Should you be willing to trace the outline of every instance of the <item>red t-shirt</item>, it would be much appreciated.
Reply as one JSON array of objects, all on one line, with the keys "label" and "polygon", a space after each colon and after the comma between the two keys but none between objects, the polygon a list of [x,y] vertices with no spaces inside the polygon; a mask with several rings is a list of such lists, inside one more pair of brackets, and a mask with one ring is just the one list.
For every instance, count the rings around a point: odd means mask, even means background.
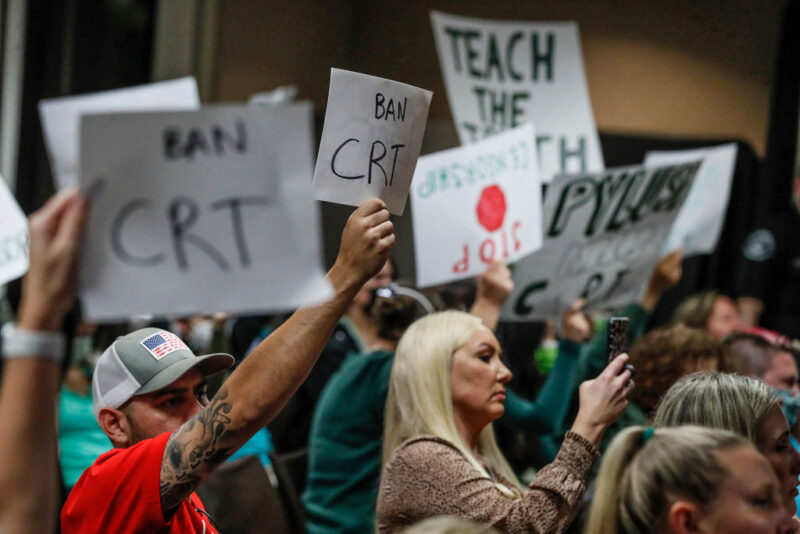
[{"label": "red t-shirt", "polygon": [[125,449],[114,449],[102,455],[85,471],[72,490],[61,512],[61,528],[63,534],[84,533],[123,534],[146,533],[181,534],[185,533],[218,534],[209,517],[205,514],[202,503],[197,495],[192,493],[189,499],[183,501],[169,522],[164,521],[160,498],[160,471],[164,450],[171,433],[164,433],[152,439],[145,440]]}]

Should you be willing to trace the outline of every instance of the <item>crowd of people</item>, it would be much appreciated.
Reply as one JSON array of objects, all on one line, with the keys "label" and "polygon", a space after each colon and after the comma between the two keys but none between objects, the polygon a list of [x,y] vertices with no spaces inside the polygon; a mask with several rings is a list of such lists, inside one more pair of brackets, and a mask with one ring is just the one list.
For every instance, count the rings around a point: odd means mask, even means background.
[{"label": "crowd of people", "polygon": [[[534,394],[521,394],[497,331],[501,310],[514,287],[508,266],[497,260],[474,282],[474,294],[457,305],[446,298],[445,288],[418,289],[402,279],[391,257],[395,236],[385,203],[370,198],[353,211],[343,230],[338,256],[326,276],[334,292],[327,301],[281,316],[237,318],[219,314],[179,319],[150,318],[117,325],[94,325],[80,320],[66,337],[61,324],[75,306],[80,244],[89,201],[75,191],[58,193],[30,217],[30,265],[13,321],[3,326],[0,404],[0,532],[69,533],[239,532],[226,523],[228,516],[257,517],[258,499],[215,499],[211,478],[234,493],[249,490],[228,479],[233,462],[246,460],[272,486],[283,484],[272,464],[276,457],[293,454],[301,459],[303,476],[290,488],[302,509],[301,531],[312,533],[416,532],[755,533],[800,533],[797,505],[800,468],[798,346],[783,332],[758,327],[758,317],[768,317],[767,325],[796,324],[797,317],[768,308],[753,315],[753,297],[740,309],[736,299],[712,290],[690,296],[676,309],[673,323],[649,330],[648,319],[659,301],[681,278],[681,254],[676,251],[658,261],[642,299],[613,313],[629,319],[633,343],[628,352],[609,358],[606,348],[607,323],[576,301],[546,335],[555,339],[513,349],[537,360],[541,380]],[[514,440],[496,438],[495,422],[537,444],[531,463],[521,470],[507,459]],[[535,355],[545,349],[554,351],[546,365]],[[264,525],[251,525],[251,532],[265,532]]]}]

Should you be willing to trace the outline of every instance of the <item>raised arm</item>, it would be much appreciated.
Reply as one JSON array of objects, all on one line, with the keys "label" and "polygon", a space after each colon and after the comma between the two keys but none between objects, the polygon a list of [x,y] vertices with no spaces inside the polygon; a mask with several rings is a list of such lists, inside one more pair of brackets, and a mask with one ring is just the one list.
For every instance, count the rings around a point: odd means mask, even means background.
[{"label": "raised arm", "polygon": [[497,260],[490,264],[486,271],[477,278],[477,289],[475,301],[469,312],[480,318],[486,327],[493,330],[497,327],[500,311],[505,301],[513,290],[514,286],[509,269],[501,260]]},{"label": "raised arm", "polygon": [[217,394],[202,411],[179,428],[170,438],[165,449],[160,476],[162,509],[166,518],[170,517],[177,507],[215,468],[277,414],[307,376],[336,324],[361,286],[384,266],[395,240],[386,205],[378,199],[370,199],[357,208],[347,221],[337,259],[327,276],[334,290],[334,296],[323,304],[299,310],[255,348],[223,385]]},{"label": "raised arm", "polygon": [[645,294],[640,302],[642,307],[649,312],[653,311],[663,295],[680,281],[682,274],[682,253],[681,249],[676,249],[659,260],[654,269],[648,284]]},{"label": "raised arm", "polygon": [[[79,243],[86,212],[85,202],[75,191],[56,195],[30,217],[29,270],[23,282],[22,295],[15,332],[4,336],[4,361],[0,398],[0,493],[0,533],[49,533],[55,531],[58,505],[58,493],[56,418],[56,398],[59,387],[62,350],[58,349],[59,330],[63,317],[73,304]],[[36,342],[43,340],[40,352],[35,351]]]}]

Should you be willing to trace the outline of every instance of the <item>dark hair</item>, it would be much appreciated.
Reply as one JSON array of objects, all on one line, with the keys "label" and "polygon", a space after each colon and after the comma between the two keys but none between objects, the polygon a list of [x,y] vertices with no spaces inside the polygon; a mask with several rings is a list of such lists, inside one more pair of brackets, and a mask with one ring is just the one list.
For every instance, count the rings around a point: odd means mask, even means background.
[{"label": "dark hair", "polygon": [[410,324],[427,313],[423,304],[412,296],[396,292],[405,287],[412,289],[409,284],[401,285],[393,285],[386,287],[378,288],[373,291],[373,297],[367,311],[378,322],[378,336],[385,340],[394,342],[398,341]]}]

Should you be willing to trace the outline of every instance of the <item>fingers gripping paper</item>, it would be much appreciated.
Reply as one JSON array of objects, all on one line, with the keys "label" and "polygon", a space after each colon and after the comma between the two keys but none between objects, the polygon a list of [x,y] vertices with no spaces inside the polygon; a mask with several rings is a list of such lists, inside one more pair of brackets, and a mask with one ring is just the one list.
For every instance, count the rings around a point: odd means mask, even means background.
[{"label": "fingers gripping paper", "polygon": [[218,311],[235,313],[284,310],[319,301],[330,295],[330,285],[324,280],[317,208],[311,196],[311,110],[307,103],[274,108],[256,106],[224,107],[185,112],[95,115],[82,118],[82,165],[86,184],[92,177],[104,177],[102,188],[94,188],[81,266],[81,294],[88,318],[98,321],[115,320],[137,314],[177,316]]},{"label": "fingers gripping paper", "polygon": [[457,131],[462,144],[467,144],[527,122],[533,122],[536,130],[542,181],[548,183],[560,172],[595,172],[603,169],[602,153],[594,120],[584,71],[577,24],[573,23],[535,23],[480,20],[435,12],[431,14],[438,54]]},{"label": "fingers gripping paper", "polygon": [[662,247],[687,196],[700,166],[700,160],[689,163],[660,167],[635,166],[608,170],[601,174],[558,175],[547,191],[544,208],[544,243],[541,249],[518,262],[513,274],[515,289],[502,311],[502,316],[509,320],[556,319],[578,298],[586,299],[588,309],[618,306],[636,301],[643,293],[651,273],[661,254]]},{"label": "fingers gripping paper", "polygon": [[419,159],[412,186],[414,241],[417,266],[417,285],[424,287],[478,275],[495,259],[512,262],[538,249],[542,241],[541,187],[539,178],[533,125],[527,124],[470,145],[424,156]]},{"label": "fingers gripping paper", "polygon": [[431,92],[398,82],[338,69],[332,69],[330,88],[322,137],[314,177],[315,199],[356,206],[369,197],[378,197],[385,201],[390,212],[399,216],[403,213],[426,125],[428,110],[432,96]]}]

